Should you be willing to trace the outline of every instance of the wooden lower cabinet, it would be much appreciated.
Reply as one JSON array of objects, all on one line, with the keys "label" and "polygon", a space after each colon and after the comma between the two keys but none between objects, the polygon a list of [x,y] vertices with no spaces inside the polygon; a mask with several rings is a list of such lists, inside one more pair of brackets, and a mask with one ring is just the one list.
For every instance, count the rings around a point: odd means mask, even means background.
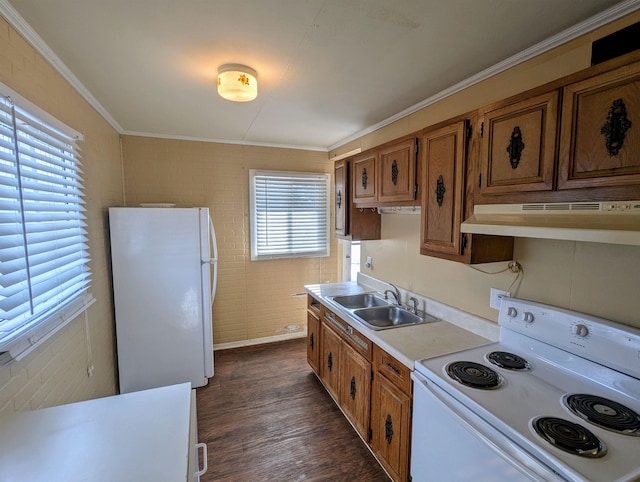
[{"label": "wooden lower cabinet", "polygon": [[370,411],[371,363],[365,358],[359,354],[349,346],[345,344],[341,353],[340,382],[340,396],[339,400],[343,410],[361,436],[366,439],[369,433]]},{"label": "wooden lower cabinet", "polygon": [[[309,364],[339,407],[377,459],[394,481],[405,482],[409,479],[409,463],[411,436],[412,383],[410,377],[410,369],[363,336],[328,308],[322,307],[318,321],[312,310],[308,311],[309,330],[307,350]],[[318,365],[314,366],[314,354],[318,354]],[[315,342],[311,347],[311,333]]]},{"label": "wooden lower cabinet", "polygon": [[372,386],[371,409],[371,433],[370,446],[374,454],[394,481],[409,481],[409,465],[411,434],[411,414],[412,404],[410,370],[378,347],[374,345],[374,377]]},{"label": "wooden lower cabinet", "polygon": [[320,353],[320,317],[310,310],[307,310],[307,359],[309,364],[315,373],[319,373]]},{"label": "wooden lower cabinet", "polygon": [[320,377],[323,383],[335,400],[339,400],[340,386],[340,370],[341,348],[343,343],[339,336],[333,330],[329,328],[323,322],[321,330],[322,364],[320,368]]}]

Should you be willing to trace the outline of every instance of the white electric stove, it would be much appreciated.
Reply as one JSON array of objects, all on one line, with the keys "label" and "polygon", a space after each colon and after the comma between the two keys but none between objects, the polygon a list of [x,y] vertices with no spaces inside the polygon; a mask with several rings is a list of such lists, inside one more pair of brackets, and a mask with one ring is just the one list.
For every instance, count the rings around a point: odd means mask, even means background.
[{"label": "white electric stove", "polygon": [[504,297],[499,315],[500,337],[496,343],[426,360],[416,364],[414,378],[414,410],[411,475],[414,482],[436,480],[459,481],[548,480],[571,481],[640,481],[640,330],[595,317],[525,300]]}]

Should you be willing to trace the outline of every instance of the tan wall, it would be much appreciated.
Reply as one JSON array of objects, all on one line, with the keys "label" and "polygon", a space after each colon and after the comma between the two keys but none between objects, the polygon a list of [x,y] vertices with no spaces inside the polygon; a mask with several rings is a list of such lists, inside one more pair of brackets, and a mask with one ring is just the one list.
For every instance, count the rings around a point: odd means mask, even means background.
[{"label": "tan wall", "polygon": [[[0,367],[0,412],[22,411],[114,394],[116,389],[112,300],[106,238],[106,210],[108,206],[123,203],[119,134],[83,100],[71,86],[0,17],[0,81],[63,122],[84,134],[85,140],[81,145],[83,163],[92,276],[92,293],[97,300],[84,315],[79,316],[58,333],[21,361],[8,367]],[[95,367],[92,378],[87,377],[87,368],[92,363]]]},{"label": "tan wall", "polygon": [[213,309],[214,344],[238,343],[275,336],[302,335],[306,325],[306,302],[304,296],[291,296],[303,292],[304,284],[337,281],[337,243],[332,236],[331,257],[321,258],[257,261],[250,261],[249,214],[249,169],[261,169],[318,172],[332,172],[333,165],[327,159],[327,153],[287,149],[252,147],[237,145],[124,136],[123,141],[126,205],[135,206],[147,202],[171,202],[181,207],[196,206],[209,207],[216,231],[219,250],[219,275],[218,288]]},{"label": "tan wall", "polygon": [[[637,294],[640,283],[640,248],[589,243],[515,239],[515,258],[524,266],[524,276],[515,295],[590,313],[640,327],[640,298]],[[382,215],[382,241],[362,242],[362,261],[368,255],[373,257],[373,270],[363,268],[363,272],[480,316],[496,321],[498,312],[489,308],[489,287],[508,289],[516,276],[512,274],[486,275],[464,265],[419,254],[419,216]],[[640,21],[640,11],[582,38],[578,39],[454,95],[362,138],[340,147],[331,156],[360,147],[364,150],[506,97],[570,74],[589,66],[592,41],[632,23]],[[487,271],[500,271],[507,263],[480,266]]]}]

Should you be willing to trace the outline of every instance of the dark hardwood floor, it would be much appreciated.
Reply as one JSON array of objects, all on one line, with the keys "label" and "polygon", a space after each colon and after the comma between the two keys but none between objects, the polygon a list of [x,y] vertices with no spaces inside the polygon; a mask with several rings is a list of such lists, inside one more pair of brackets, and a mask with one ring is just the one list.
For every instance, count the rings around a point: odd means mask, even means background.
[{"label": "dark hardwood floor", "polygon": [[387,476],[334,403],[307,364],[305,338],[282,342],[215,352],[215,375],[206,387],[197,389],[199,440],[208,444],[208,472],[201,478],[202,482],[217,481],[389,481]]}]

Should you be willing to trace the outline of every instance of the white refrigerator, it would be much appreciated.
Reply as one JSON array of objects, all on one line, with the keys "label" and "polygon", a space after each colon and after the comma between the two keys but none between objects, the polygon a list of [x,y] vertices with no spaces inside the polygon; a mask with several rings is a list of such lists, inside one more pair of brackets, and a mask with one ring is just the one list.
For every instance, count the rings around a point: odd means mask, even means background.
[{"label": "white refrigerator", "polygon": [[212,306],[217,282],[217,252],[215,234],[207,208],[141,207],[137,208],[109,208],[109,218],[120,393],[125,393],[187,382],[191,382],[193,388],[206,385],[213,372]]}]

